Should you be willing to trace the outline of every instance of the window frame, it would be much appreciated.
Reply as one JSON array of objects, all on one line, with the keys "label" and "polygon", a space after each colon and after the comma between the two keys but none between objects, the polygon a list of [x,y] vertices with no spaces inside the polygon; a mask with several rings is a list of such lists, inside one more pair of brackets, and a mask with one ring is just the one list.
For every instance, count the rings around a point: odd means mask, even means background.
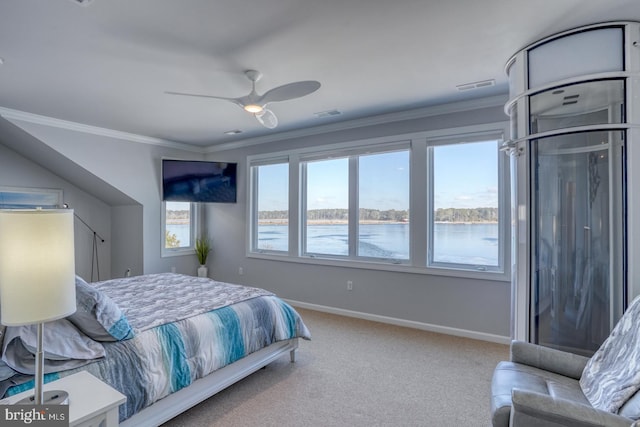
[{"label": "window frame", "polygon": [[[428,138],[426,142],[427,147],[426,154],[427,158],[426,162],[428,171],[427,182],[427,252],[426,269],[440,269],[466,271],[489,272],[501,274],[505,273],[505,259],[508,231],[508,214],[509,204],[508,189],[505,185],[510,177],[504,173],[508,171],[506,155],[500,151],[504,135],[500,132],[490,131],[488,132],[476,132],[472,134],[451,135],[439,138]],[[434,245],[435,212],[434,165],[434,148],[459,144],[465,144],[495,141],[496,146],[497,164],[498,204],[498,266],[487,266],[452,262],[434,261],[435,250]]]},{"label": "window frame", "polygon": [[[301,229],[300,233],[301,243],[300,257],[319,259],[323,258],[350,261],[360,261],[384,264],[410,264],[411,255],[405,259],[388,258],[359,255],[360,235],[359,230],[360,224],[359,213],[360,209],[359,180],[359,161],[361,157],[371,155],[401,152],[407,151],[409,158],[409,173],[411,173],[411,142],[406,140],[390,142],[383,145],[367,146],[357,150],[352,148],[332,150],[301,157],[299,165],[301,181],[299,192],[301,200],[300,217]],[[348,206],[348,220],[347,227],[348,233],[348,255],[328,254],[308,251],[306,246],[307,240],[307,166],[310,162],[336,160],[338,159],[347,159],[348,176],[347,180]],[[409,233],[409,254],[411,251],[411,233]],[[411,211],[411,198],[409,198],[408,210]],[[409,193],[411,193],[411,180],[409,176]],[[411,227],[411,220],[408,226]]]},{"label": "window frame", "polygon": [[[448,266],[428,265],[428,202],[425,190],[430,183],[426,169],[427,150],[430,145],[456,139],[494,140],[503,141],[509,134],[509,120],[483,124],[408,133],[329,144],[318,147],[306,147],[271,153],[247,155],[248,194],[247,209],[246,257],[253,258],[298,263],[379,270],[474,279],[483,279],[510,282],[510,264],[507,259],[512,243],[510,195],[509,157],[501,151],[497,153],[499,157],[499,189],[500,247],[499,254],[500,271],[454,268]],[[306,187],[303,166],[303,161],[338,156],[354,155],[397,150],[391,149],[392,144],[406,144],[410,151],[409,205],[410,225],[409,260],[405,263],[395,263],[385,259],[320,255],[314,256],[302,256],[304,226],[302,216],[307,211],[302,189]],[[254,221],[253,206],[255,198],[251,175],[251,166],[271,159],[289,159],[289,252],[279,252],[253,251]],[[356,227],[359,218],[358,209],[353,210],[350,204],[350,214],[356,219],[349,227]],[[358,236],[357,231],[352,236]]]},{"label": "window frame", "polygon": [[195,255],[195,241],[200,231],[200,211],[201,209],[198,203],[192,202],[185,202],[190,204],[190,245],[177,248],[166,248],[166,224],[167,202],[162,200],[161,213],[161,237],[160,241],[162,258],[168,257],[190,255]]},{"label": "window frame", "polygon": [[286,255],[291,253],[291,239],[289,239],[287,251],[271,249],[266,249],[258,248],[258,243],[259,225],[258,210],[259,174],[256,168],[263,166],[282,164],[287,164],[289,174],[288,178],[289,192],[288,197],[289,218],[288,223],[289,225],[288,236],[291,236],[291,190],[291,165],[289,156],[278,156],[274,157],[269,157],[260,159],[253,162],[248,162],[249,184],[249,190],[248,211],[247,218],[249,218],[248,240],[247,245],[249,253],[271,254],[278,255]]},{"label": "window frame", "polygon": [[[353,253],[352,224],[352,195],[350,194],[351,182],[351,174],[352,163],[350,155],[341,155],[327,154],[326,158],[314,156],[310,159],[301,158],[299,163],[301,184],[299,191],[301,203],[300,214],[300,256],[312,258],[333,258],[338,259],[351,258]],[[331,254],[316,252],[311,252],[307,250],[308,224],[308,220],[307,216],[308,208],[307,200],[308,182],[308,163],[325,161],[347,159],[347,189],[348,203],[347,207],[348,213],[347,234],[348,232],[347,251],[347,255]]]}]

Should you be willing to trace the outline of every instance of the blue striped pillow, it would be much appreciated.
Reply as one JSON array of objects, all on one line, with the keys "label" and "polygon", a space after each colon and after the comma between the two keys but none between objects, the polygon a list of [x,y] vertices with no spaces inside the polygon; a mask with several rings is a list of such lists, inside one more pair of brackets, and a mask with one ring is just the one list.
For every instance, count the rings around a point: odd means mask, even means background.
[{"label": "blue striped pillow", "polygon": [[91,286],[78,276],[76,276],[76,295],[77,311],[68,318],[78,329],[91,338],[96,341],[118,341],[132,338],[134,335],[133,331],[125,315],[113,300],[96,288]]}]

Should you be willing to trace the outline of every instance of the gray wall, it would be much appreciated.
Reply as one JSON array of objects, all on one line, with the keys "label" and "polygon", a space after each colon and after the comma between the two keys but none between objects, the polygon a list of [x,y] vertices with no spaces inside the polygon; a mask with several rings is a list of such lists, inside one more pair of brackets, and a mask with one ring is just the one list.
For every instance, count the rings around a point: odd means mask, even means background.
[{"label": "gray wall", "polygon": [[[94,280],[97,280],[97,266],[100,270],[100,279],[106,279],[111,277],[111,222],[110,218],[111,208],[102,201],[83,191],[73,184],[61,178],[2,144],[4,138],[0,134],[0,186],[35,188],[62,189],[64,202],[69,203],[74,210],[74,213],[84,220],[92,228],[105,238],[105,242],[97,242],[97,262],[93,260],[94,270]],[[93,249],[93,232],[76,219],[74,225],[76,273],[87,280],[91,280],[91,273]]]},{"label": "gray wall", "polygon": [[[201,153],[161,146],[150,143],[135,142],[121,138],[118,133],[99,132],[92,133],[93,129],[87,128],[86,132],[12,119],[13,124],[51,150],[69,160],[78,168],[88,171],[101,182],[123,195],[111,204],[116,207],[113,214],[111,236],[113,243],[112,253],[117,253],[113,258],[112,277],[121,277],[127,269],[131,269],[133,275],[146,273],[167,272],[174,268],[178,273],[195,274],[197,266],[196,255],[161,258],[161,220],[162,208],[160,182],[161,157],[168,157],[202,159]],[[95,191],[106,193],[107,191],[94,185]],[[121,199],[132,201],[135,203],[120,203]]]}]

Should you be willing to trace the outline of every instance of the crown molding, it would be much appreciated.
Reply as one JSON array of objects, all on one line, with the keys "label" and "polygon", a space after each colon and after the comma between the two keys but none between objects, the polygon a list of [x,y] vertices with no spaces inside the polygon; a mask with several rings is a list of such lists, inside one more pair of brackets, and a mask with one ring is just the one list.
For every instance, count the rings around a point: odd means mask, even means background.
[{"label": "crown molding", "polygon": [[131,142],[147,144],[172,148],[193,152],[204,153],[204,148],[189,144],[131,133],[73,122],[35,114],[3,107],[0,107],[0,116],[10,121],[15,120],[78,132],[117,139]]},{"label": "crown molding", "polygon": [[265,143],[275,142],[327,133],[335,132],[407,120],[417,119],[461,112],[484,108],[497,107],[503,107],[508,100],[508,95],[506,94],[432,106],[372,116],[323,125],[282,132],[270,135],[244,139],[236,141],[212,145],[204,149],[206,153],[210,153],[248,147]]}]

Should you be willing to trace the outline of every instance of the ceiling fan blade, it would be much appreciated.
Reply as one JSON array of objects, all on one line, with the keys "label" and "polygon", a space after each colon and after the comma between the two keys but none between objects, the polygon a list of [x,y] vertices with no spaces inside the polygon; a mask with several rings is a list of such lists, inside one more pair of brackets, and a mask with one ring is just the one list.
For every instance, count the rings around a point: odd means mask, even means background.
[{"label": "ceiling fan blade", "polygon": [[271,110],[265,109],[262,112],[254,114],[257,120],[265,127],[270,129],[274,129],[278,124],[277,118]]},{"label": "ceiling fan blade", "polygon": [[265,108],[268,103],[288,100],[302,97],[312,93],[319,89],[321,85],[318,81],[300,81],[287,84],[276,87],[268,91],[264,95],[259,95],[255,89],[255,82],[260,79],[261,74],[254,70],[248,70],[244,73],[252,83],[252,87],[251,91],[248,95],[241,97],[233,98],[210,95],[180,92],[170,91],[165,91],[166,94],[225,100],[235,104],[254,115],[261,125],[269,129],[274,129],[278,124],[278,120],[276,116],[272,111]]},{"label": "ceiling fan blade", "polygon": [[219,99],[229,101],[241,107],[242,109],[246,105],[248,96],[237,98],[233,98],[217,96],[200,94],[186,93],[181,92],[165,91],[166,94],[196,97],[215,99]]},{"label": "ceiling fan blade", "polygon": [[200,94],[186,93],[181,92],[165,91],[166,94],[177,95],[188,96],[197,97],[210,98],[227,100],[231,101],[235,101],[238,99],[234,98],[223,97],[217,96]]},{"label": "ceiling fan blade", "polygon": [[273,102],[285,101],[286,100],[293,99],[305,96],[319,89],[321,85],[318,81],[300,81],[279,86],[268,91],[259,98],[259,102],[264,105]]}]

